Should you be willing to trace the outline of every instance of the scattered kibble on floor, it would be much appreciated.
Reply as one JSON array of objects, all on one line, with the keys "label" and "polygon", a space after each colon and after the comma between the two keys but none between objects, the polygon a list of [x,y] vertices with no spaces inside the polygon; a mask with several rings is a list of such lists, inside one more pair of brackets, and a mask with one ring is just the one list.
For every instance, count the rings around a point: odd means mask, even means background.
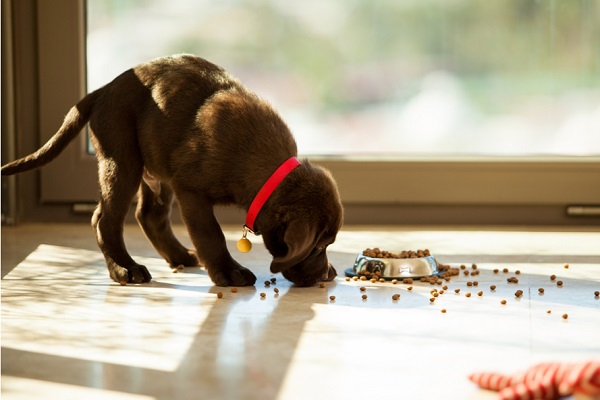
[{"label": "scattered kibble on floor", "polygon": [[[451,269],[454,273],[442,277],[449,283],[451,276],[459,275],[461,269],[465,276],[473,275],[479,275],[480,271],[476,264],[472,264],[469,271],[464,264],[457,268],[453,268],[448,265],[444,265],[447,271]],[[359,280],[364,281],[369,280],[373,283],[386,283],[385,279],[381,277],[381,273],[372,273],[345,278],[346,282],[355,281]],[[440,296],[450,289],[444,284],[441,289],[434,288],[429,291],[430,295],[429,299],[430,304],[434,304],[438,298],[443,302]],[[436,276],[417,279],[421,284],[442,285],[443,280]],[[394,278],[389,281],[392,285],[405,284],[413,284],[414,278],[403,278],[402,280]],[[557,276],[553,274],[549,278],[559,287],[563,287],[563,280],[556,280]],[[361,298],[366,301],[368,297],[366,293],[367,287],[360,285]],[[516,284],[520,280],[515,276],[511,276],[507,278],[507,284]],[[518,301],[524,295],[524,290],[517,290],[514,294]],[[478,286],[478,281],[466,281],[465,284],[468,287]],[[400,300],[400,293],[394,293],[391,297],[394,302]],[[274,277],[269,281],[265,281],[266,286],[276,282]],[[597,290],[593,292],[595,298],[600,298],[600,291]],[[537,291],[541,295],[545,293],[545,289],[541,286]],[[331,294],[328,299],[333,303],[337,296]],[[496,291],[497,285],[492,284],[489,287],[491,291]],[[507,305],[507,299],[500,299],[500,305]],[[476,296],[483,297],[484,291],[478,290]],[[568,314],[563,313],[561,319],[568,320]],[[465,297],[472,297],[472,292],[465,292]],[[503,268],[501,272],[506,273],[510,272],[508,268]],[[515,275],[520,275],[522,271],[518,270],[513,271]],[[407,286],[406,291],[413,291],[413,286]],[[461,292],[460,287],[453,290],[457,294]],[[447,312],[446,308],[441,308],[440,312],[445,314]],[[490,271],[496,274],[500,271],[496,268]],[[323,282],[319,286],[324,289],[327,285]],[[552,314],[551,310],[547,309],[545,314]],[[260,293],[261,298],[265,297],[266,293]],[[222,293],[218,291],[218,297],[222,298]],[[275,287],[276,298],[279,290]],[[379,291],[373,291],[374,295],[378,295]],[[564,268],[568,269],[569,265],[565,263]],[[238,291],[232,289],[232,293]]]}]

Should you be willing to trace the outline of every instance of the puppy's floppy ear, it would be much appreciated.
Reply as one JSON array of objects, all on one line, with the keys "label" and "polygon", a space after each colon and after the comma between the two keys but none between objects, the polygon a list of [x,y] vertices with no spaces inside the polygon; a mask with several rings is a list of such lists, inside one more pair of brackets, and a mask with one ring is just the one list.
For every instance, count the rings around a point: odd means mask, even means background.
[{"label": "puppy's floppy ear", "polygon": [[313,249],[316,242],[316,227],[304,221],[295,220],[288,223],[284,236],[284,241],[288,250],[284,256],[274,258],[271,264],[270,269],[272,273],[278,273],[287,269],[308,257]]}]

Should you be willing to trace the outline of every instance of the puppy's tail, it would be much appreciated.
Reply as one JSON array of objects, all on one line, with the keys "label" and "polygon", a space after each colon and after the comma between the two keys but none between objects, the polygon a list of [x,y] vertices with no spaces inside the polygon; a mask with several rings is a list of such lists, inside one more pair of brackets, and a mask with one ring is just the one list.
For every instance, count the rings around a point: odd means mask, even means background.
[{"label": "puppy's tail", "polygon": [[10,175],[37,168],[47,164],[56,158],[79,133],[84,127],[90,118],[95,103],[101,92],[101,88],[89,94],[79,101],[67,114],[61,127],[46,144],[35,152],[29,155],[2,166],[1,171],[1,175]]}]

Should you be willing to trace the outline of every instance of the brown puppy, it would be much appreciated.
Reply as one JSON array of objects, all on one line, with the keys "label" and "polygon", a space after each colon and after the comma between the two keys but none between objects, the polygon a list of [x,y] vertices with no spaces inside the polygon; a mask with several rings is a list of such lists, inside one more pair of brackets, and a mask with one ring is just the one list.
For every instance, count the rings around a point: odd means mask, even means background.
[{"label": "brown puppy", "polygon": [[[54,159],[78,134],[88,121],[99,167],[101,198],[92,219],[99,246],[104,254],[111,278],[118,282],[142,283],[152,280],[148,270],[134,261],[127,252],[123,238],[123,223],[133,198],[138,193],[137,220],[156,250],[172,265],[196,265],[199,259],[216,285],[253,285],[257,279],[252,272],[235,261],[227,249],[224,236],[213,212],[214,204],[232,204],[248,209],[255,195],[270,176],[286,159],[297,155],[297,146],[287,126],[273,109],[218,66],[189,54],[162,58],[137,66],[123,73],[107,85],[89,94],[70,110],[58,132],[37,152],[1,167],[3,176],[41,167]],[[335,270],[328,264],[325,248],[334,241],[342,222],[342,207],[334,180],[327,171],[303,161],[301,165],[289,173],[269,198],[256,219],[255,229],[263,235],[265,245],[273,256],[271,272],[280,273],[296,284],[304,286],[335,277]],[[170,226],[170,211],[174,195],[178,200],[181,213],[196,251],[185,249],[174,236]]]}]

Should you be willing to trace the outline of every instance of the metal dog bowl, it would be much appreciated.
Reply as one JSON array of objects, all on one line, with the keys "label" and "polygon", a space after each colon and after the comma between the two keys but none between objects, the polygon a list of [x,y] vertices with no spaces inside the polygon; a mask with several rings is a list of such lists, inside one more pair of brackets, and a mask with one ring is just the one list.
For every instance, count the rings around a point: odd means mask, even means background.
[{"label": "metal dog bowl", "polygon": [[414,278],[419,278],[436,275],[440,273],[436,260],[433,255],[417,258],[374,258],[359,254],[357,257],[353,267],[346,270],[345,275],[350,277],[375,274],[387,280],[395,279]]}]

